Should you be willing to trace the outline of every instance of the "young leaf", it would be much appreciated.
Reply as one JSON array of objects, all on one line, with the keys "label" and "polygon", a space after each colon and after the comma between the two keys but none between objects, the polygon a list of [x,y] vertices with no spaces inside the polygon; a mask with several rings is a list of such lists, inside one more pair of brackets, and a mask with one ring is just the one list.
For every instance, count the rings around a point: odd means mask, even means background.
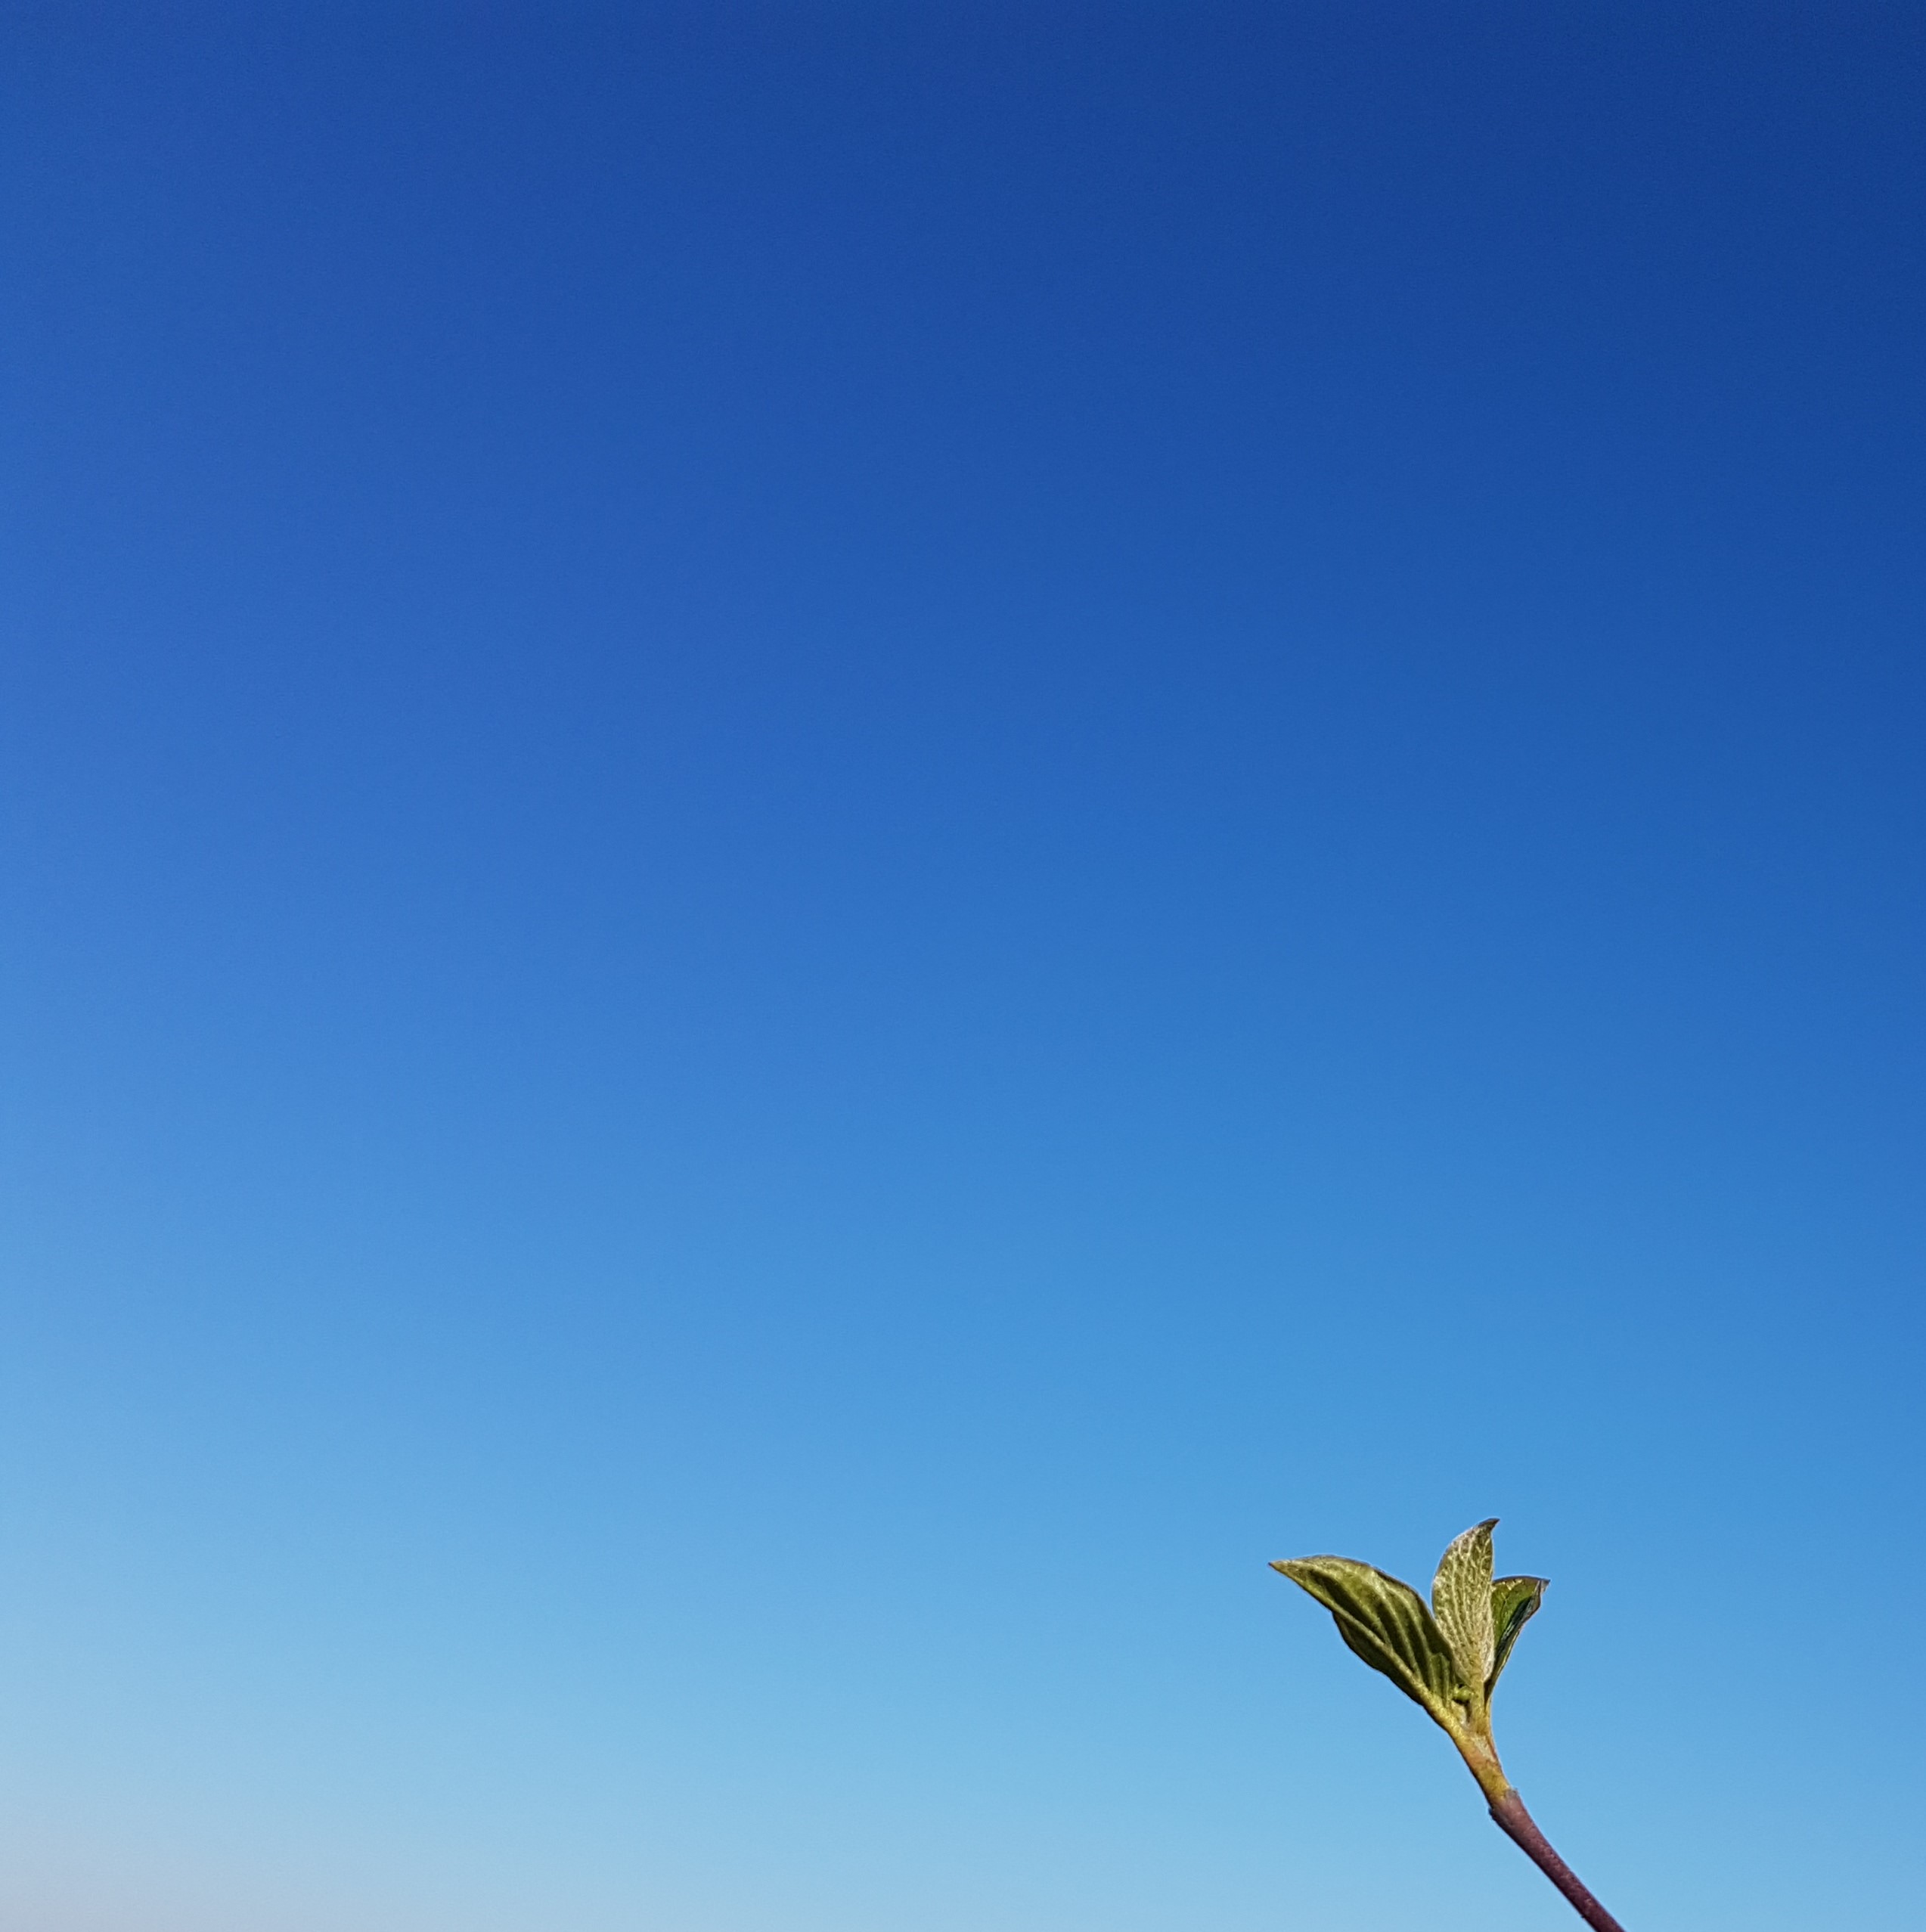
[{"label": "young leaf", "polygon": [[1495,1633],[1493,1660],[1484,1684],[1486,1698],[1489,1699],[1524,1625],[1540,1608],[1549,1580],[1523,1576],[1496,1579],[1491,1586],[1490,1598]]},{"label": "young leaf", "polygon": [[1274,1562],[1271,1566],[1304,1589],[1330,1611],[1348,1647],[1441,1720],[1445,1707],[1469,1694],[1450,1648],[1423,1601],[1410,1586],[1365,1563],[1326,1555]]},{"label": "young leaf", "polygon": [[1493,1518],[1481,1523],[1456,1538],[1443,1554],[1432,1586],[1431,1598],[1435,1620],[1449,1644],[1464,1683],[1482,1688],[1492,1673],[1496,1645],[1492,1587]]}]

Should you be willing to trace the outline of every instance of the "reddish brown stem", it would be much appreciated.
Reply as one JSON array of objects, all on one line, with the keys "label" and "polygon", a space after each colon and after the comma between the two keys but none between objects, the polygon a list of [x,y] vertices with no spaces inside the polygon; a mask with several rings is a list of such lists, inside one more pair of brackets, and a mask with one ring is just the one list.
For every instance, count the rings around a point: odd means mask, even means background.
[{"label": "reddish brown stem", "polygon": [[1490,1813],[1494,1821],[1540,1868],[1595,1932],[1624,1932],[1621,1926],[1579,1880],[1552,1847],[1533,1820],[1515,1788],[1491,1803]]}]

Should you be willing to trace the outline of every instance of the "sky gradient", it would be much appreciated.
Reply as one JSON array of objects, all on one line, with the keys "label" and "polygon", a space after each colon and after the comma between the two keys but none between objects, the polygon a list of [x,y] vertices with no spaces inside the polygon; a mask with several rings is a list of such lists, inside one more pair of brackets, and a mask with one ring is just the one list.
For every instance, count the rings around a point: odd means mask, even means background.
[{"label": "sky gradient", "polygon": [[1633,1932],[1902,1932],[1921,1896],[1922,919],[1926,13],[1906,6],[333,5],[7,7],[0,15],[7,617],[0,690],[5,1207],[0,1241],[0,1920],[13,1932],[1471,1932],[1577,1923],[1497,1832],[1449,1747],[1265,1561],[1335,1550],[1422,1580],[1451,1534],[1497,1513],[1501,1565],[1554,1580],[1497,1701],[1506,1765],[1554,1841]]}]

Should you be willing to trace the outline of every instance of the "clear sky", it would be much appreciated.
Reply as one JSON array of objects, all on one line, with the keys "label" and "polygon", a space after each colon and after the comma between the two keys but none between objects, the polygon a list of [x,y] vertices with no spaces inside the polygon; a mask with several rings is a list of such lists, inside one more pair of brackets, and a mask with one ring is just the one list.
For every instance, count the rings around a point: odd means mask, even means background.
[{"label": "clear sky", "polygon": [[1475,1932],[1577,1923],[1497,1832],[1449,1747],[1266,1561],[1335,1550],[1422,1580],[1452,1534],[1496,1513],[1501,1564],[1554,1579],[1498,1701],[1507,1765],[1554,1840],[1634,1932],[1911,1929],[1926,1878],[1921,1673],[1926,318],[1926,12],[1916,6],[862,5],[85,6],[39,0],[0,15],[5,386],[4,1320],[0,1324],[0,1921],[16,1932]]}]

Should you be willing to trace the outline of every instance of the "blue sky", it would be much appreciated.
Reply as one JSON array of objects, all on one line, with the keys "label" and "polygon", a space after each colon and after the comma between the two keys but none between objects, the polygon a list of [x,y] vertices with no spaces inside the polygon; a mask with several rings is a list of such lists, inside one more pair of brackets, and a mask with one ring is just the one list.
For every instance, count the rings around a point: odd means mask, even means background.
[{"label": "blue sky", "polygon": [[1910,1926],[1921,1887],[1921,826],[1926,18],[1906,7],[864,6],[9,8],[5,14],[5,1157],[0,1381],[0,1918],[17,1932],[1351,1932],[1576,1922],[1490,1824],[1450,1749],[1264,1563],[1332,1549],[1422,1579],[1449,1536],[1496,1512],[1501,1562],[1554,1579],[1499,1700],[1506,1763],[1552,1837],[1634,1932]]}]

